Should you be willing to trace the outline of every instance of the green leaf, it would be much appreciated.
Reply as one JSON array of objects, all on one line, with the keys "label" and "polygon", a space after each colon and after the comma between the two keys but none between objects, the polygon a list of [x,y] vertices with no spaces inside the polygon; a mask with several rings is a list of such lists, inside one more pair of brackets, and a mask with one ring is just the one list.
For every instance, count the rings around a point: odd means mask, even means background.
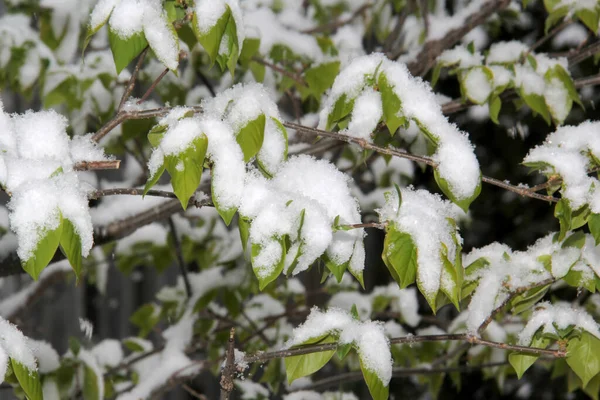
[{"label": "green leaf", "polygon": [[62,233],[62,222],[59,222],[59,225],[56,229],[48,231],[44,231],[39,234],[40,239],[32,255],[29,259],[22,263],[23,269],[35,280],[37,280],[41,272],[51,261],[59,245]]},{"label": "green leaf", "polygon": [[479,195],[481,191],[481,177],[475,190],[472,196],[468,198],[463,199],[459,199],[454,195],[449,186],[446,180],[439,175],[438,169],[434,169],[434,177],[438,186],[442,191],[451,201],[457,205],[467,213],[470,205]]},{"label": "green leaf", "polygon": [[83,398],[86,400],[101,400],[98,379],[103,377],[98,377],[95,372],[91,367],[84,363],[83,366],[84,373],[83,382]]},{"label": "green leaf", "polygon": [[510,302],[511,306],[511,310],[514,315],[517,315],[521,313],[530,309],[542,299],[549,289],[551,285],[547,285],[536,288],[534,288],[522,294],[517,296]]},{"label": "green leaf", "polygon": [[250,220],[244,217],[239,216],[238,221],[238,225],[240,236],[241,241],[244,252],[246,251],[248,239],[249,239],[250,231]]},{"label": "green leaf", "polygon": [[360,362],[360,366],[366,383],[372,398],[375,400],[387,400],[389,396],[389,385],[385,385],[377,375],[372,371],[365,367],[363,360],[359,358]]},{"label": "green leaf", "polygon": [[29,400],[43,400],[42,386],[38,372],[34,370],[30,370],[17,361],[11,358],[11,362],[10,366],[20,385]]},{"label": "green leaf", "polygon": [[240,55],[238,60],[241,66],[245,68],[248,68],[251,61],[254,56],[259,53],[260,42],[260,38],[245,38]]},{"label": "green leaf", "polygon": [[499,96],[492,96],[489,101],[489,108],[490,118],[495,124],[499,124],[498,116],[501,109],[502,103]]},{"label": "green leaf", "polygon": [[407,118],[399,116],[401,109],[401,101],[394,91],[392,86],[388,82],[387,77],[384,73],[380,73],[378,81],[378,85],[381,96],[383,111],[383,118],[390,133],[393,136],[399,127],[407,124]]},{"label": "green leaf", "polygon": [[443,293],[447,296],[459,312],[460,310],[460,303],[462,299],[462,276],[463,270],[461,265],[460,269],[455,267],[452,262],[449,261],[446,255],[442,254],[441,256],[443,263],[443,275],[442,282],[447,281],[440,286]]},{"label": "green leaf", "polygon": [[155,311],[157,307],[153,304],[145,304],[140,307],[130,316],[129,321],[134,325],[140,329],[139,336],[144,337],[148,335],[152,330],[159,320],[159,316]]},{"label": "green leaf", "polygon": [[567,347],[568,354],[566,361],[571,368],[582,381],[584,388],[588,384],[590,380],[600,372],[600,340],[585,330],[579,337],[572,337],[569,341]]},{"label": "green leaf", "polygon": [[73,224],[69,219],[63,218],[62,221],[62,233],[60,239],[60,246],[67,258],[76,275],[78,281],[80,277],[82,265],[82,250],[81,239],[76,230]]},{"label": "green leaf", "polygon": [[[288,383],[289,385],[295,380],[302,377],[310,375],[321,369],[332,357],[336,350],[325,351],[290,357],[285,357],[285,364]],[[309,341],[303,344],[319,344],[334,343],[336,339],[330,335],[329,335],[316,343]]]},{"label": "green leaf", "polygon": [[227,66],[233,79],[234,76],[235,69],[240,51],[239,47],[240,45],[237,40],[237,29],[234,18],[232,13],[230,12],[223,37],[227,40],[226,47],[223,52],[220,45],[219,48],[220,54],[217,54],[216,60],[222,70],[224,70]]},{"label": "green leaf", "polygon": [[127,349],[132,352],[144,352],[145,348],[137,342],[135,340],[129,339],[123,339],[123,346]]},{"label": "green leaf", "polygon": [[338,345],[337,350],[336,348],[336,353],[339,359],[343,361],[349,353],[350,351],[353,347],[352,343],[348,343],[346,344]]},{"label": "green leaf", "polygon": [[[514,352],[509,355],[509,361],[511,365],[514,369],[517,375],[520,380],[526,370],[530,368],[535,362],[539,357],[539,355],[530,353],[524,353]],[[550,344],[550,339],[545,338],[540,335],[539,337],[534,337],[529,347],[544,349]]]},{"label": "green leaf", "polygon": [[317,99],[320,99],[321,95],[332,86],[335,79],[339,72],[340,66],[340,61],[333,61],[320,64],[305,71],[304,78],[307,83],[311,93],[314,94]]},{"label": "green leaf", "polygon": [[568,92],[570,99],[583,108],[583,104],[576,89],[572,78],[568,72],[560,65],[557,65],[546,73],[551,73],[559,79],[561,80]]},{"label": "green leaf", "polygon": [[588,220],[588,227],[593,237],[594,237],[596,246],[600,243],[600,214],[591,214]]},{"label": "green leaf", "polygon": [[148,44],[143,33],[137,33],[126,39],[122,38],[110,28],[109,31],[109,41],[114,60],[117,73],[118,74],[135,58],[148,46]]},{"label": "green leaf", "polygon": [[582,249],[585,243],[586,239],[586,235],[581,231],[577,231],[572,234],[562,243],[561,248],[566,248],[571,247],[579,249]]},{"label": "green leaf", "polygon": [[338,98],[334,105],[333,109],[329,115],[326,128],[328,130],[332,129],[336,123],[338,123],[343,119],[350,114],[353,109],[354,105],[354,98],[347,102],[347,96],[344,92],[344,94]]},{"label": "green leaf", "polygon": [[545,22],[545,34],[547,34],[550,29],[551,28],[563,19],[569,12],[569,6],[565,6],[551,11]]},{"label": "green leaf", "polygon": [[279,239],[272,239],[277,242],[278,242],[281,247],[281,255],[279,259],[274,261],[272,265],[257,265],[256,258],[259,257],[264,249],[261,245],[253,243],[251,249],[251,261],[254,273],[259,282],[259,288],[261,291],[270,283],[277,279],[277,278],[282,272],[285,264],[286,246],[285,240],[283,238]]},{"label": "green leaf", "polygon": [[346,262],[342,264],[339,264],[330,259],[326,254],[323,258],[325,265],[330,272],[334,275],[338,283],[340,283],[343,277],[344,272],[348,269],[349,261]]},{"label": "green leaf", "polygon": [[571,230],[571,220],[572,212],[568,200],[563,198],[557,202],[555,208],[554,212],[554,216],[559,220],[560,226],[560,230],[558,238],[558,241],[563,241],[567,233],[567,232]]},{"label": "green leaf", "polygon": [[163,174],[165,170],[165,166],[164,161],[163,163],[157,170],[149,179],[146,184],[144,188],[144,195],[146,195],[149,190],[157,183]]},{"label": "green leaf", "polygon": [[110,11],[106,13],[106,18],[101,21],[95,26],[88,25],[88,26],[83,46],[82,51],[82,55],[84,54],[85,50],[87,47],[92,38],[92,36],[96,33],[106,24],[110,17],[112,13],[112,8]]},{"label": "green leaf", "polygon": [[598,32],[599,16],[597,10],[593,10],[585,8],[581,8],[574,13],[579,19],[581,21],[595,34]]},{"label": "green leaf", "polygon": [[[277,129],[283,137],[285,145],[284,149],[283,160],[287,160],[288,152],[288,136],[286,128],[283,125],[277,118],[270,117],[272,122],[274,123]],[[273,176],[276,171],[271,171],[262,160],[258,152],[256,160],[262,172],[266,174],[269,178]]]},{"label": "green leaf", "polygon": [[164,125],[155,125],[150,131],[147,136],[148,140],[152,146],[153,147],[155,148],[159,146],[161,141],[164,136],[164,135],[168,128],[168,126]]},{"label": "green leaf", "polygon": [[410,235],[406,233],[398,231],[392,224],[388,228],[384,241],[384,246],[382,258],[392,275],[401,288],[405,288],[416,281],[417,269],[417,249]]},{"label": "green leaf", "polygon": [[593,399],[598,400],[600,392],[600,374],[598,374],[593,378],[591,379],[587,385],[583,389],[584,393],[585,393]]},{"label": "green leaf", "polygon": [[549,126],[551,123],[551,116],[550,111],[546,104],[543,96],[535,93],[526,94],[521,90],[521,97],[530,108],[535,112],[541,115]]},{"label": "green leaf", "polygon": [[193,140],[190,146],[180,154],[176,155],[169,155],[165,157],[165,166],[171,177],[171,183],[175,194],[179,200],[184,210],[186,209],[190,199],[194,194],[200,183],[208,142],[207,136],[203,134]]},{"label": "green leaf", "polygon": [[225,209],[220,203],[217,196],[215,196],[214,191],[214,178],[212,181],[211,187],[212,201],[215,208],[227,226],[229,226],[234,216],[238,209],[234,207]]},{"label": "green leaf", "polygon": [[192,22],[192,28],[199,42],[208,54],[211,62],[211,66],[215,63],[218,54],[222,39],[227,27],[227,25],[231,16],[231,11],[228,5],[226,5],[226,10],[213,27],[208,32],[202,33],[198,27],[198,21],[196,13],[193,13]]},{"label": "green leaf", "polygon": [[249,162],[251,158],[257,154],[262,146],[264,138],[265,122],[265,114],[260,114],[257,118],[249,122],[237,133],[236,140],[240,146],[243,152],[245,162]]}]

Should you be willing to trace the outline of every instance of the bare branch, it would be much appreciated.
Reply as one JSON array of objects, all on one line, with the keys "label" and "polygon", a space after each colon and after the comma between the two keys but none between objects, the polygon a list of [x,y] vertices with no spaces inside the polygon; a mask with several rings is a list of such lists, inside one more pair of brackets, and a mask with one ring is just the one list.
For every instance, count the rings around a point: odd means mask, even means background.
[{"label": "bare branch", "polygon": [[374,3],[368,3],[355,10],[351,16],[345,19],[340,19],[309,29],[302,31],[302,33],[309,34],[328,32],[333,31],[337,29],[354,21],[358,17],[362,15],[363,13],[374,5]]},{"label": "bare branch", "polygon": [[142,52],[139,57],[133,72],[125,90],[122,96],[118,107],[117,112],[121,111],[126,101],[130,96],[135,86],[137,77],[138,75],[146,55],[149,49],[149,46],[146,47]]},{"label": "bare branch", "polygon": [[82,161],[75,164],[74,170],[79,171],[102,170],[110,170],[119,169],[121,160],[111,160],[109,161]]},{"label": "bare branch", "polygon": [[220,400],[229,400],[234,387],[234,382],[233,384],[235,369],[234,340],[235,328],[231,328],[229,337],[228,346],[226,353],[226,364],[222,371],[220,383],[221,387]]},{"label": "bare branch", "polygon": [[259,57],[253,57],[252,60],[269,68],[293,80],[300,85],[307,87],[308,85],[304,79],[300,76],[289,71],[272,63],[265,60]]}]

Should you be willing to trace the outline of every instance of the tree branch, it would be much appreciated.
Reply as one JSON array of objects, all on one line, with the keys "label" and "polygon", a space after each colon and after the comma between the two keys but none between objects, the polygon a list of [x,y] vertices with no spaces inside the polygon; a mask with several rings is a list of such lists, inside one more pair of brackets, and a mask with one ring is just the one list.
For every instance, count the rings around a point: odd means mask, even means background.
[{"label": "tree branch", "polygon": [[74,169],[76,171],[104,170],[112,170],[120,168],[120,160],[111,160],[109,161],[82,161],[75,164]]},{"label": "tree branch", "polygon": [[134,88],[135,88],[136,80],[146,55],[149,49],[149,46],[147,46],[142,52],[139,57],[133,72],[125,90],[122,96],[118,107],[117,112],[121,111],[126,101],[130,96]]},{"label": "tree branch", "polygon": [[[428,41],[423,45],[421,50],[414,60],[407,65],[409,70],[413,76],[424,76],[431,68],[434,65],[437,58],[443,51],[450,48],[460,41],[466,34],[476,27],[482,24],[493,14],[505,8],[510,4],[510,0],[490,0],[483,5],[480,10],[469,16],[465,21],[463,25],[458,28],[451,30],[442,38]],[[398,49],[390,54],[390,59],[396,59],[400,55]]]},{"label": "tree branch", "polygon": [[226,364],[222,371],[220,383],[221,387],[220,400],[229,400],[234,387],[234,382],[233,384],[235,370],[234,337],[235,332],[235,328],[231,328],[229,338],[228,345],[226,353]]}]

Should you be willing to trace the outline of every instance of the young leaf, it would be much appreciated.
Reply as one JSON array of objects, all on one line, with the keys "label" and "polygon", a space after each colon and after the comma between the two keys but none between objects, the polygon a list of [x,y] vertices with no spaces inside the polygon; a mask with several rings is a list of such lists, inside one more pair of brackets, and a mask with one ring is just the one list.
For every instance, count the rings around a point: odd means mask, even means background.
[{"label": "young leaf", "polygon": [[148,44],[143,33],[137,33],[126,39],[122,38],[110,28],[109,30],[109,41],[117,73],[118,74],[135,58],[148,46]]},{"label": "young leaf", "polygon": [[352,343],[346,343],[348,344],[338,345],[338,346],[336,350],[336,353],[339,359],[343,361],[349,353],[352,348],[353,348]]},{"label": "young leaf", "polygon": [[238,225],[240,236],[241,241],[244,252],[246,251],[248,239],[249,239],[250,231],[250,222],[251,221],[246,218],[240,216],[238,219]]},{"label": "young leaf", "polygon": [[585,330],[579,337],[572,337],[569,341],[567,346],[568,354],[566,361],[571,368],[582,381],[584,388],[592,378],[600,372],[600,340]]},{"label": "young leaf", "polygon": [[247,124],[237,133],[236,140],[240,146],[244,155],[244,161],[247,162],[258,153],[263,143],[264,137],[265,123],[266,119],[264,114],[260,114],[257,118]]},{"label": "young leaf", "polygon": [[17,379],[20,386],[23,390],[29,400],[43,400],[42,387],[39,375],[37,371],[28,369],[23,365],[17,361],[11,358],[10,361],[11,361],[10,365]]},{"label": "young leaf", "polygon": [[335,79],[339,72],[340,66],[340,62],[338,61],[323,63],[311,68],[307,69],[304,75],[304,78],[312,94],[318,99],[320,98],[322,94],[332,86]]},{"label": "young leaf", "polygon": [[541,115],[548,125],[552,124],[551,123],[551,115],[549,110],[546,104],[543,96],[538,94],[532,93],[526,94],[523,92],[521,92],[521,97],[530,108],[535,112]]},{"label": "young leaf", "polygon": [[37,280],[41,272],[49,263],[52,259],[59,245],[62,232],[62,222],[56,229],[40,233],[41,238],[38,243],[31,257],[23,263],[23,269],[35,280]]},{"label": "young leaf", "polygon": [[146,184],[144,188],[144,195],[146,195],[149,190],[156,184],[161,177],[165,170],[165,164],[163,163],[154,174],[154,175],[150,177]]},{"label": "young leaf", "polygon": [[333,261],[328,257],[325,255],[323,258],[325,265],[330,272],[334,275],[338,283],[342,280],[344,272],[348,269],[349,262],[344,263],[342,264],[338,264]]},{"label": "young leaf", "polygon": [[180,201],[184,210],[186,209],[190,198],[194,194],[200,183],[208,142],[207,136],[203,134],[194,140],[188,149],[177,155],[170,155],[165,157],[165,165],[167,170],[171,176],[171,183],[175,194]]},{"label": "young leaf", "polygon": [[[86,400],[101,400],[100,395],[100,391],[98,383],[98,378],[95,372],[91,367],[86,364],[83,364],[84,373],[83,386],[83,398]],[[102,379],[102,377],[99,378]]]},{"label": "young leaf", "polygon": [[417,271],[417,249],[410,235],[396,230],[393,226],[389,226],[384,241],[384,248],[382,256],[384,262],[392,275],[401,288],[405,288],[409,285],[415,282]]},{"label": "young leaf", "polygon": [[489,100],[489,108],[490,118],[495,124],[499,124],[498,116],[501,109],[502,103],[499,96],[492,96]]},{"label": "young leaf", "polygon": [[245,38],[240,55],[238,60],[241,66],[245,68],[248,68],[251,61],[254,56],[259,53],[260,42],[260,38]]},{"label": "young leaf", "polygon": [[[514,369],[517,375],[520,380],[526,370],[532,366],[539,357],[539,355],[533,354],[513,352],[514,353],[509,354],[509,361],[511,365]],[[545,338],[540,335],[539,337],[534,337],[529,347],[544,349],[550,344],[550,339]]]},{"label": "young leaf", "polygon": [[360,360],[360,366],[366,383],[368,387],[369,391],[371,395],[374,400],[387,400],[389,396],[389,385],[385,385],[377,375],[372,371],[365,367],[365,366],[361,358]]},{"label": "young leaf", "polygon": [[[259,289],[262,291],[268,284],[272,282],[282,273],[285,264],[286,246],[284,238],[280,239],[272,239],[278,242],[281,247],[281,255],[278,260],[274,260],[271,265],[258,265],[257,257],[260,257],[262,252],[265,251],[265,247],[258,244],[252,244],[251,251],[251,261],[254,272],[259,282]],[[265,275],[265,269],[269,272]]]},{"label": "young leaf", "polygon": [[335,124],[339,122],[343,119],[350,114],[353,109],[354,105],[354,99],[347,101],[347,97],[345,93],[341,96],[340,96],[334,105],[333,109],[329,115],[328,114],[328,119],[326,129],[329,130],[333,128]]},{"label": "young leaf", "polygon": [[[302,377],[310,375],[319,370],[331,359],[335,352],[335,350],[325,351],[290,357],[285,357],[285,364],[288,383],[290,384],[295,380]],[[319,344],[334,343],[336,339],[330,335],[329,335],[327,337],[317,342],[310,341],[304,344]]]},{"label": "young leaf", "polygon": [[401,101],[394,91],[392,86],[388,82],[386,75],[381,73],[378,80],[378,85],[381,96],[383,111],[383,118],[390,133],[393,136],[399,127],[406,124],[406,118],[399,116],[401,109]]},{"label": "young leaf", "polygon": [[75,273],[78,281],[81,274],[82,261],[81,242],[80,236],[77,233],[75,227],[69,219],[63,218],[62,223],[62,233],[60,239],[60,246],[70,263]]},{"label": "young leaf", "polygon": [[434,177],[438,186],[442,191],[451,201],[457,205],[466,212],[467,212],[470,205],[479,195],[481,191],[481,178],[472,196],[468,198],[464,199],[458,199],[452,192],[446,180],[441,177],[437,169],[434,169]]},{"label": "young leaf", "polygon": [[228,22],[232,12],[227,4],[226,10],[213,27],[207,32],[201,32],[198,26],[198,20],[195,12],[193,13],[192,22],[192,28],[199,42],[208,54],[211,61],[211,65],[215,64],[224,33],[225,33]]},{"label": "young leaf", "polygon": [[560,226],[560,232],[558,237],[558,241],[563,241],[567,233],[567,232],[571,230],[572,211],[569,204],[568,200],[563,198],[557,202],[555,208],[554,212],[554,216],[559,220]]},{"label": "young leaf", "polygon": [[581,8],[574,13],[592,32],[597,33],[599,21],[599,17],[597,9],[595,10],[585,8]]},{"label": "young leaf", "polygon": [[224,208],[220,203],[217,196],[215,196],[214,191],[214,184],[211,184],[212,201],[215,208],[227,226],[230,224],[234,216],[238,209],[234,207],[232,208]]},{"label": "young leaf", "polygon": [[595,244],[598,245],[600,242],[600,214],[591,214],[588,220],[588,227],[591,233],[595,240]]}]

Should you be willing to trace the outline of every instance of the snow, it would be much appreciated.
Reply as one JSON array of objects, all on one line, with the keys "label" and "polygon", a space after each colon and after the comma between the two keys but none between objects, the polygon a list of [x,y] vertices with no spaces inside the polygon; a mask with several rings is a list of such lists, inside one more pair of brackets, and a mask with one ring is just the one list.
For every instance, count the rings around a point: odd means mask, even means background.
[{"label": "snow", "polygon": [[554,48],[571,47],[576,47],[585,40],[588,36],[588,32],[584,26],[580,24],[570,24],[565,27],[559,32],[556,35],[552,40],[552,45]]},{"label": "snow", "polygon": [[532,163],[543,162],[550,166],[542,171],[544,173],[555,173],[560,175],[563,181],[562,196],[569,200],[570,206],[574,211],[587,203],[595,214],[600,212],[600,192],[596,189],[600,183],[596,178],[587,175],[587,170],[590,166],[590,162],[585,154],[588,151],[596,157],[600,157],[600,142],[598,138],[597,131],[600,126],[600,122],[592,121],[586,121],[576,126],[566,126],[560,127],[554,132],[548,135],[544,143],[533,148],[524,159],[524,163]]},{"label": "snow", "polygon": [[162,5],[159,3],[151,7],[145,9],[143,20],[143,26],[145,37],[156,56],[165,66],[171,70],[177,70],[179,59],[179,41],[177,35],[167,17],[166,12],[162,9]]},{"label": "snow", "polygon": [[95,357],[98,363],[102,367],[115,367],[120,364],[124,357],[122,348],[121,344],[118,340],[112,339],[105,339],[97,344],[92,348],[91,352]]},{"label": "snow", "polygon": [[4,358],[8,357],[21,364],[26,368],[32,371],[36,371],[37,369],[36,360],[28,339],[19,331],[17,327],[4,319],[0,316],[0,359],[4,354]]},{"label": "snow", "polygon": [[440,287],[442,276],[443,264],[441,253],[444,245],[447,250],[447,256],[449,260],[454,260],[457,249],[453,239],[455,234],[460,242],[461,240],[455,226],[447,220],[456,220],[464,214],[457,206],[425,190],[416,190],[409,188],[401,189],[402,201],[400,208],[398,208],[399,199],[396,191],[390,191],[382,208],[377,210],[381,222],[388,221],[392,223],[396,229],[410,235],[417,249],[417,278],[423,291],[429,295],[436,295]]},{"label": "snow", "polygon": [[[463,257],[463,265],[467,266],[478,259],[483,258],[487,260],[489,265],[480,269],[476,273],[465,277],[467,281],[478,280],[478,285],[473,294],[468,309],[468,314],[466,323],[468,332],[475,334],[481,325],[492,312],[497,307],[507,298],[510,292],[518,288],[530,286],[553,277],[544,267],[539,257],[543,255],[551,255],[555,252],[560,251],[560,244],[552,242],[553,234],[551,233],[537,241],[525,251],[512,251],[508,246],[497,243],[493,243],[480,249],[476,249]],[[561,262],[566,261],[563,256],[556,259]],[[567,254],[566,260],[570,260],[571,254]],[[564,267],[557,265],[558,271]],[[570,253],[570,249],[565,250]]]},{"label": "snow", "polygon": [[324,57],[315,37],[311,35],[301,33],[283,26],[277,15],[270,9],[265,7],[244,13],[244,23],[249,37],[256,37],[260,38],[260,46],[259,50],[261,54],[269,54],[272,48],[277,45],[281,45],[287,47],[296,55],[307,58],[314,61],[319,61]]},{"label": "snow", "polygon": [[[434,136],[438,142],[438,147],[432,158],[439,164],[437,170],[441,177],[447,181],[450,189],[457,199],[466,199],[472,197],[479,184],[480,178],[479,165],[467,136],[445,118],[428,84],[417,78],[412,78],[405,65],[388,60],[383,54],[376,53],[368,56],[359,57],[353,60],[336,78],[330,93],[320,113],[319,128],[324,129],[335,104],[342,96],[346,95],[346,102],[357,99],[370,77],[377,80],[381,73],[385,75],[394,92],[402,103],[400,114],[411,120],[417,122]],[[355,106],[352,115],[353,119],[356,112],[361,116],[362,111]]]},{"label": "snow", "polygon": [[54,371],[60,367],[60,362],[58,354],[51,344],[45,341],[41,341],[30,339],[28,339],[28,345],[37,361],[40,373],[45,374]]},{"label": "snow", "polygon": [[525,44],[519,41],[510,41],[506,42],[497,42],[492,45],[486,58],[486,64],[501,64],[517,62],[521,57],[521,55],[529,50],[529,47]]},{"label": "snow", "polygon": [[234,383],[238,389],[241,393],[241,400],[253,400],[258,399],[261,397],[268,399],[270,394],[269,390],[265,387],[257,383],[247,380],[235,379]]},{"label": "snow", "polygon": [[90,25],[91,29],[96,30],[107,21],[110,15],[114,8],[121,0],[99,0],[92,12],[90,16]]},{"label": "snow", "polygon": [[526,326],[519,334],[519,344],[526,346],[530,344],[535,333],[541,328],[543,333],[557,334],[556,329],[564,329],[572,325],[581,330],[586,331],[600,339],[600,330],[598,325],[595,321],[592,316],[582,309],[574,307],[567,303],[559,302],[552,304],[547,302],[543,302],[536,305],[536,309],[528,320]]},{"label": "snow", "polygon": [[523,90],[524,94],[532,94],[543,95],[545,88],[545,82],[542,76],[541,76],[529,65],[515,65],[515,84]]},{"label": "snow", "polygon": [[482,68],[472,68],[465,74],[463,82],[466,96],[476,104],[482,104],[486,102],[493,90],[492,83]]},{"label": "snow", "polygon": [[356,99],[354,105],[354,112],[352,113],[352,117],[347,129],[341,131],[352,136],[367,139],[369,139],[374,132],[383,114],[382,102],[381,97],[372,87],[366,87]]},{"label": "snow", "polygon": [[293,330],[292,336],[286,344],[287,348],[300,345],[309,340],[329,334],[339,336],[338,344],[351,344],[355,346],[365,368],[375,373],[382,382],[384,386],[388,386],[391,379],[393,363],[389,347],[389,343],[381,323],[370,321],[363,322],[354,320],[350,313],[341,309],[331,308],[324,312],[315,307],[311,311],[305,322]]},{"label": "snow", "polygon": [[462,45],[458,45],[452,49],[446,50],[439,56],[437,60],[441,65],[445,66],[463,68],[468,68],[481,65],[483,60],[483,56],[478,52],[471,53],[466,47]]}]

